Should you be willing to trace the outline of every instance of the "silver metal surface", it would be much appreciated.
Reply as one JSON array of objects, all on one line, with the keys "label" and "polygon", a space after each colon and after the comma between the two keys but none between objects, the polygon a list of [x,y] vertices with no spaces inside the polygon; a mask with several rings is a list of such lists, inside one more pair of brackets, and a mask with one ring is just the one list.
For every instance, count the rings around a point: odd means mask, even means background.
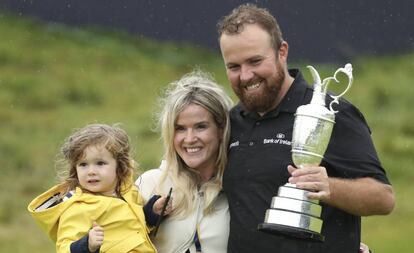
[{"label": "silver metal surface", "polygon": [[309,215],[316,217],[320,217],[322,208],[319,204],[311,203],[313,202],[304,201],[288,198],[277,196],[276,196],[272,198],[271,208],[274,209],[280,209],[288,211],[292,211]]},{"label": "silver metal surface", "polygon": [[[322,159],[330,139],[334,123],[334,113],[329,111],[326,107],[310,104],[299,107],[295,117],[292,139],[292,158],[295,165],[298,166],[305,164],[319,165]],[[306,113],[312,113],[317,116],[310,116]],[[319,109],[319,116],[317,113]],[[306,111],[304,113],[300,111]]]},{"label": "silver metal surface", "polygon": [[320,233],[322,225],[322,220],[318,218],[309,215],[275,209],[267,209],[265,217],[265,223],[275,224],[293,227],[308,230],[314,232]]},{"label": "silver metal surface", "polygon": [[318,203],[318,201],[313,199],[309,199],[307,196],[307,194],[309,191],[297,188],[296,187],[294,184],[286,184],[283,186],[279,187],[278,192],[278,196],[289,198],[306,201],[312,202],[314,203]]}]

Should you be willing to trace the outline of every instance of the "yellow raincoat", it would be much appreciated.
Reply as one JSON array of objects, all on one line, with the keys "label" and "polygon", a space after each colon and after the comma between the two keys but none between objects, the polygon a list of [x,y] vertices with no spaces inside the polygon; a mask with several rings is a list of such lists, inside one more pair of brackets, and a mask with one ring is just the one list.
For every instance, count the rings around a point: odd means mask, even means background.
[{"label": "yellow raincoat", "polygon": [[92,222],[95,221],[104,229],[104,241],[99,252],[112,252],[116,253],[129,252],[152,253],[157,252],[149,238],[144,215],[141,196],[135,186],[131,186],[120,198],[97,195],[84,192],[79,188],[76,188],[74,195],[67,200],[56,205],[40,211],[34,210],[39,206],[55,194],[59,194],[62,189],[62,185],[57,185],[37,197],[29,204],[28,209],[33,217],[40,226],[56,244],[56,252],[70,252],[70,247],[71,243],[78,240],[87,234],[92,226]]}]

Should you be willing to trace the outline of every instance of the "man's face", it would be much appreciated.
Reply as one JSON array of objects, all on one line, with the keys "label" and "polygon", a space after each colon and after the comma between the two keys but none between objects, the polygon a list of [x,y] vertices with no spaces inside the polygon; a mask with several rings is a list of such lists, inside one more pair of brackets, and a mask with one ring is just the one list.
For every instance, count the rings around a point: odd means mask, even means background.
[{"label": "man's face", "polygon": [[260,27],[254,24],[245,25],[242,32],[238,34],[222,34],[220,41],[220,46],[226,67],[228,78],[236,95],[237,95],[245,107],[250,111],[255,111],[262,114],[276,107],[280,100],[280,91],[283,85],[285,78],[284,67],[286,63],[284,59],[277,54],[272,46],[270,35]]}]

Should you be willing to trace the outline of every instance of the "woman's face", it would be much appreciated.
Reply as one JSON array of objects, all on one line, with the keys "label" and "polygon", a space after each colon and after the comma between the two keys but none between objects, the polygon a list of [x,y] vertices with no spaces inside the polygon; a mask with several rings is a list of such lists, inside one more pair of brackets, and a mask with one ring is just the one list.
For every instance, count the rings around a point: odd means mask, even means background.
[{"label": "woman's face", "polygon": [[186,164],[188,166],[200,172],[210,172],[215,170],[215,164],[217,157],[222,136],[222,131],[216,124],[211,113],[203,107],[195,104],[189,104],[178,116],[175,126],[174,141],[174,148],[178,154]]}]

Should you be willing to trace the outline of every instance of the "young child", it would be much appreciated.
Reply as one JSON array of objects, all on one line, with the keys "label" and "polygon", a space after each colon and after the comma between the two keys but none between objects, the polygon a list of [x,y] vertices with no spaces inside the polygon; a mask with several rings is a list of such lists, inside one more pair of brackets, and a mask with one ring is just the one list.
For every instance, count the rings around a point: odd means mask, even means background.
[{"label": "young child", "polygon": [[[28,207],[29,212],[41,227],[56,244],[56,252],[78,252],[87,249],[91,252],[132,252],[149,253],[157,252],[149,238],[140,194],[133,183],[133,159],[129,156],[130,148],[128,135],[120,127],[101,124],[91,124],[77,131],[67,138],[61,150],[67,165],[67,174],[62,183],[53,187],[33,200]],[[155,199],[150,205],[150,210],[158,214],[165,201],[165,197]],[[152,223],[154,223],[154,213],[152,213]]]}]

